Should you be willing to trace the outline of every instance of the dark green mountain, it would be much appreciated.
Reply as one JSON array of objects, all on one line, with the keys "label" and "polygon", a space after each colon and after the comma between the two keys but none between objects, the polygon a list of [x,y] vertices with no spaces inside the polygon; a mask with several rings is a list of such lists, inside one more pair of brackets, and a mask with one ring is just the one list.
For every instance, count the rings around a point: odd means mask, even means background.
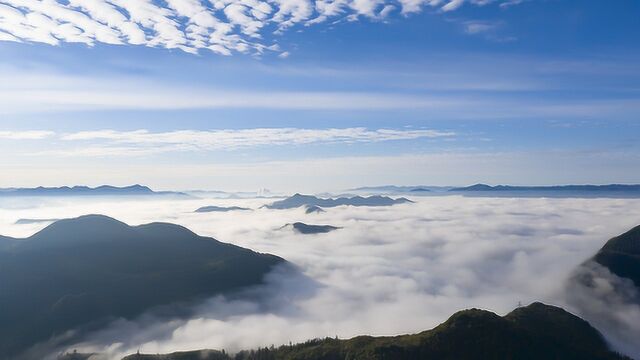
[{"label": "dark green mountain", "polygon": [[75,328],[97,324],[107,319],[117,317],[131,318],[152,307],[190,301],[207,296],[262,282],[263,276],[283,260],[275,256],[262,254],[197,235],[183,227],[166,223],[155,223],[137,226],[131,226],[111,218],[98,215],[87,215],[79,218],[57,221],[29,238],[21,239],[0,238],[0,342],[0,358],[7,359],[37,343]]},{"label": "dark green mountain", "polygon": [[640,225],[623,234],[609,240],[599,252],[594,256],[593,260],[607,268],[613,273],[620,277],[631,279],[634,283],[636,287],[640,288]]},{"label": "dark green mountain", "polygon": [[325,208],[345,205],[354,206],[390,206],[405,203],[409,203],[413,202],[405,198],[399,198],[395,199],[384,196],[377,196],[363,197],[359,196],[351,197],[342,197],[335,199],[324,199],[309,195],[296,194],[288,198],[275,202],[270,205],[266,205],[267,208],[272,209],[286,209],[295,208],[303,206],[316,206]]},{"label": "dark green mountain", "polygon": [[438,327],[418,334],[389,337],[379,337],[361,336],[347,340],[329,339],[308,341],[302,344],[240,352],[232,358],[220,352],[198,351],[165,355],[129,355],[125,360],[300,360],[490,360],[516,359],[521,360],[601,360],[628,359],[609,350],[601,334],[585,321],[559,308],[535,302],[527,307],[520,307],[502,318],[491,312],[475,309],[458,312]]}]

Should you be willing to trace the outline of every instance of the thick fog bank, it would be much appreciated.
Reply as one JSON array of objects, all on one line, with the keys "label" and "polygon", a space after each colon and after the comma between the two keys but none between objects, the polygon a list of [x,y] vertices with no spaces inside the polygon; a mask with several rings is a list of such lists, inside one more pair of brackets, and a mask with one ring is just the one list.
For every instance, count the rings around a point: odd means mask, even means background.
[{"label": "thick fog bank", "polygon": [[[156,221],[166,221],[185,225],[199,234],[283,257],[296,265],[303,272],[277,271],[269,276],[268,285],[251,290],[250,296],[213,298],[197,307],[189,319],[165,319],[149,313],[135,321],[120,320],[71,348],[104,352],[111,358],[138,351],[155,353],[204,348],[223,348],[229,351],[301,341],[311,338],[329,336],[349,337],[361,334],[384,335],[415,332],[431,328],[458,310],[475,306],[504,314],[519,304],[540,301],[563,306],[584,316],[605,331],[613,332],[610,323],[600,319],[599,310],[585,311],[580,301],[567,301],[567,283],[574,270],[601,247],[606,240],[639,224],[640,199],[551,199],[471,198],[450,196],[445,197],[412,198],[417,203],[374,208],[339,207],[315,214],[305,214],[304,209],[280,210],[258,209],[270,200],[262,199],[151,201],[82,201],[50,200],[31,205],[17,202],[0,203],[0,235],[26,236],[47,225],[42,223],[14,224],[19,218],[44,219],[100,213],[134,224]],[[281,226],[297,221],[343,227],[339,232],[303,236]],[[250,207],[255,210],[218,213],[193,213],[195,209],[206,205]],[[637,318],[636,308],[604,300],[621,317]],[[636,350],[614,334],[615,346],[628,352]],[[639,329],[631,327],[629,339],[640,338]]]}]

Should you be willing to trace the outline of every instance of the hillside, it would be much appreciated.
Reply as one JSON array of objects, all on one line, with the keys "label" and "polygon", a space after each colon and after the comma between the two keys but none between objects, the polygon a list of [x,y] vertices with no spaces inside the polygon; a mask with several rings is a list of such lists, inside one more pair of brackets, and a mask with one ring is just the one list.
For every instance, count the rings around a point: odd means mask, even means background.
[{"label": "hillside", "polygon": [[7,359],[37,343],[80,326],[93,325],[109,318],[118,317],[131,318],[152,307],[195,300],[201,297],[260,283],[264,275],[283,260],[275,256],[256,253],[249,250],[197,235],[183,227],[165,223],[131,226],[106,216],[90,215],[78,218],[57,221],[27,239],[0,238],[0,283],[4,285],[0,297],[0,358]]},{"label": "hillside", "polygon": [[123,360],[311,360],[411,360],[415,359],[460,360],[512,359],[525,360],[553,359],[572,360],[585,359],[602,360],[627,359],[609,350],[600,333],[585,321],[559,308],[535,302],[527,307],[521,307],[502,317],[487,311],[474,309],[458,312],[436,328],[418,334],[389,337],[378,337],[362,336],[346,340],[331,339],[313,340],[297,345],[241,352],[233,357],[209,350],[163,355],[130,355]]},{"label": "hillside", "polygon": [[594,257],[593,260],[609,269],[613,273],[620,277],[631,279],[638,288],[640,288],[640,225],[625,233],[609,240],[598,252]]}]

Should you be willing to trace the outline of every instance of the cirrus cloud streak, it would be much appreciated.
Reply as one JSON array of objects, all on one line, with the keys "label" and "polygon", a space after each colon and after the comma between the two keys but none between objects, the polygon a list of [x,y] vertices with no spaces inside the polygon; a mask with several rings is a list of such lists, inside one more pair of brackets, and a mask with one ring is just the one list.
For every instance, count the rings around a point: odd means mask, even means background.
[{"label": "cirrus cloud streak", "polygon": [[[425,129],[409,130],[379,129],[372,130],[360,127],[353,128],[306,129],[298,128],[264,128],[242,129],[233,130],[229,129],[202,131],[194,130],[183,130],[164,132],[151,132],[147,130],[125,131],[106,130],[94,131],[84,131],[62,135],[60,139],[66,141],[104,142],[102,146],[84,148],[86,155],[101,155],[119,154],[118,149],[125,150],[123,154],[137,151],[142,154],[149,153],[159,153],[173,151],[197,151],[230,150],[263,146],[304,145],[318,143],[324,144],[339,143],[366,143],[399,140],[411,140],[428,138],[455,137],[454,132]],[[70,154],[78,155],[78,150],[72,150]]]}]

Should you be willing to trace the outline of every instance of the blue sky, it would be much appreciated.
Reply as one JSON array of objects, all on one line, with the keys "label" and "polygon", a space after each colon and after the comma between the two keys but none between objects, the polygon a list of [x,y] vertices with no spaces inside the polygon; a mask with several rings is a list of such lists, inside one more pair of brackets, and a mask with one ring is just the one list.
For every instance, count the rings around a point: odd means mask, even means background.
[{"label": "blue sky", "polygon": [[362,185],[399,184],[463,185],[478,182],[525,184],[640,182],[640,47],[640,3],[636,1],[487,1],[373,0],[345,1],[283,0],[262,2],[245,0],[156,2],[0,0],[0,40],[0,64],[0,165],[4,170],[0,186],[144,183],[162,189],[206,189],[253,190],[264,187],[280,190],[321,191]]}]

